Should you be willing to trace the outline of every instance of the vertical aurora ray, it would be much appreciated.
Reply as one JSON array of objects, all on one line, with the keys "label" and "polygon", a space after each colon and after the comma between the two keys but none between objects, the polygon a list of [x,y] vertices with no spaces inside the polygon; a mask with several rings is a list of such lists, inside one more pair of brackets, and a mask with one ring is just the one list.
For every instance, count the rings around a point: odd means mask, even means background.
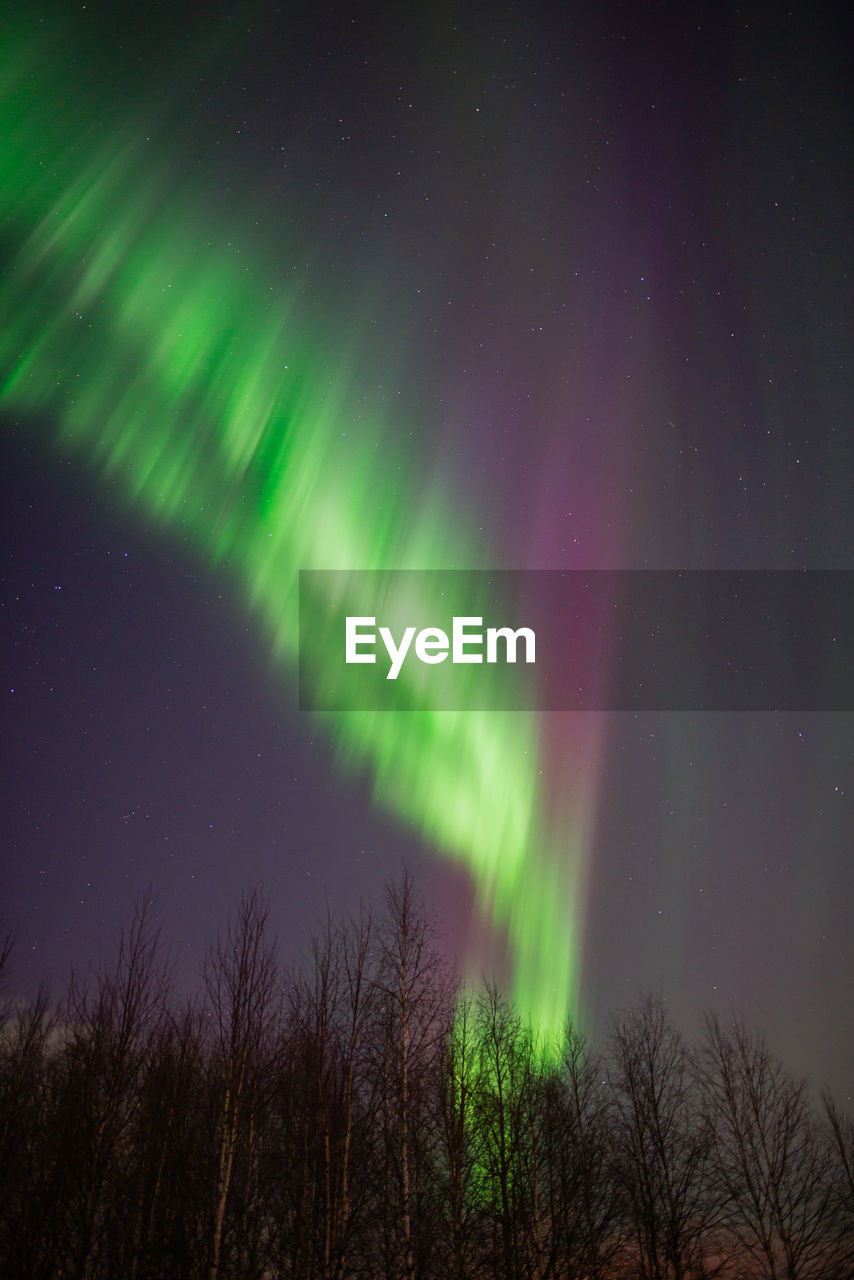
[{"label": "vertical aurora ray", "polygon": [[[0,110],[0,177],[6,205],[5,246],[11,256],[0,287],[0,402],[6,414],[55,424],[57,448],[71,450],[119,489],[150,520],[190,544],[209,565],[228,567],[271,645],[274,661],[293,676],[298,651],[298,569],[465,568],[484,562],[484,553],[444,494],[424,489],[417,469],[395,444],[394,424],[382,409],[352,432],[353,405],[359,400],[359,324],[318,325],[306,316],[298,286],[271,299],[259,253],[238,253],[214,227],[198,184],[176,178],[175,158],[161,143],[155,155],[141,126],[115,121],[106,133],[83,111],[52,114],[44,104],[63,99],[54,82],[59,73],[40,50],[5,50],[11,72]],[[476,689],[466,712],[439,711],[413,680],[405,692],[413,711],[397,715],[343,709],[319,716],[333,743],[338,767],[369,777],[375,803],[419,832],[428,844],[465,866],[475,881],[478,911],[510,942],[516,1000],[546,1037],[556,1034],[577,1002],[579,908],[584,886],[588,818],[567,802],[549,803],[543,779],[547,744],[539,716],[479,710]],[[470,601],[458,600],[449,611],[469,613]]]}]

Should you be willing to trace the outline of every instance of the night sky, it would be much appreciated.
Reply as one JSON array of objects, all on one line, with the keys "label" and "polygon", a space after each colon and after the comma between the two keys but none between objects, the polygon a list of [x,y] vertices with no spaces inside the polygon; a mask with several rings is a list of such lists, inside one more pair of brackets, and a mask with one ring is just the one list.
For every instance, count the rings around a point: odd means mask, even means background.
[{"label": "night sky", "polygon": [[850,713],[546,713],[454,730],[479,781],[469,820],[449,821],[464,802],[469,773],[437,784],[437,756],[420,739],[406,740],[407,774],[392,712],[382,743],[357,739],[352,725],[298,711],[289,580],[298,568],[854,569],[852,495],[851,80],[841,5],[502,4],[451,6],[154,4],[119,20],[115,5],[30,6],[1,39],[9,91],[0,110],[3,717],[2,917],[18,936],[11,991],[25,993],[99,957],[150,882],[166,936],[178,945],[178,982],[192,990],[207,940],[250,880],[270,887],[284,958],[298,964],[327,906],[353,912],[408,863],[443,924],[446,949],[474,974],[488,966],[510,978],[518,948],[541,940],[547,964],[567,964],[583,1024],[601,1038],[612,1015],[646,991],[662,991],[680,1025],[693,1034],[705,1009],[760,1025],[792,1069],[850,1099],[854,1058],[854,722]]}]

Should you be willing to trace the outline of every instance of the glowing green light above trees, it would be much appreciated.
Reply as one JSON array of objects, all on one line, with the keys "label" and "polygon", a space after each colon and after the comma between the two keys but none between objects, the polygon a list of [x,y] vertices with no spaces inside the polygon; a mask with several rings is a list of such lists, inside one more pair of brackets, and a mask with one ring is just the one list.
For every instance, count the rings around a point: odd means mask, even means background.
[{"label": "glowing green light above trees", "polygon": [[[238,252],[211,214],[199,184],[181,178],[180,159],[160,142],[155,153],[143,126],[112,121],[107,129],[82,108],[63,110],[78,99],[78,87],[39,50],[6,50],[12,70],[0,110],[0,171],[12,257],[0,287],[0,403],[7,414],[55,425],[55,447],[72,451],[120,490],[147,517],[190,544],[209,565],[228,567],[269,640],[276,663],[292,678],[298,642],[298,570],[474,567],[485,560],[446,497],[423,485],[421,469],[394,443],[397,425],[380,403],[371,417],[360,375],[360,327],[328,305],[322,323],[307,318],[301,283],[270,291],[260,253]],[[320,715],[342,769],[367,775],[376,803],[419,832],[427,843],[466,866],[475,881],[479,908],[510,939],[516,1000],[547,1035],[557,1031],[576,1003],[578,904],[583,863],[582,824],[546,822],[540,723],[531,714],[482,711],[473,676],[471,711],[439,712],[414,680],[406,689],[413,711],[396,715],[348,710]]]}]

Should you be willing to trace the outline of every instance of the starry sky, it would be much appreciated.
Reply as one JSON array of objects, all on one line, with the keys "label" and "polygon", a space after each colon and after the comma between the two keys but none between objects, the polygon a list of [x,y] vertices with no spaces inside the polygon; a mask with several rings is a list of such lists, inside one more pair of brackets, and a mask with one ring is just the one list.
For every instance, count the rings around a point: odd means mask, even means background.
[{"label": "starry sky", "polygon": [[0,370],[3,658],[2,917],[18,934],[13,990],[26,992],[98,957],[149,882],[185,988],[192,988],[207,939],[250,879],[270,886],[284,957],[298,964],[326,907],[352,911],[408,863],[442,922],[446,950],[471,972],[499,971],[536,1013],[569,1002],[596,1037],[607,1033],[609,1016],[648,990],[661,991],[689,1034],[705,1009],[758,1023],[790,1066],[846,1099],[854,1092],[852,713],[553,713],[444,720],[446,739],[297,710],[291,578],[299,568],[852,569],[851,92],[841,5],[499,3],[404,8],[388,5],[154,4],[118,20],[114,5],[39,5],[13,19],[1,42],[8,86],[1,109]]}]

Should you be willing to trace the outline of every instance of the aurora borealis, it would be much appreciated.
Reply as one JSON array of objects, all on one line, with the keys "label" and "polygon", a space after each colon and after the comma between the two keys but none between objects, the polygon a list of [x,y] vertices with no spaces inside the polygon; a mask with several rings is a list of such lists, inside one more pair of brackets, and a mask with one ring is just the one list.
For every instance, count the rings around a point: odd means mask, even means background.
[{"label": "aurora borealis", "polygon": [[[331,382],[316,369],[312,354],[321,339],[290,338],[301,324],[294,305],[257,309],[260,277],[237,269],[222,248],[198,252],[199,207],[190,218],[174,209],[168,190],[136,192],[130,142],[115,164],[100,151],[62,195],[39,206],[39,174],[28,173],[20,157],[37,154],[25,102],[21,125],[9,120],[4,131],[14,160],[8,186],[20,191],[20,219],[37,223],[14,262],[5,312],[18,318],[6,331],[4,402],[14,411],[58,420],[61,439],[98,464],[154,520],[176,528],[203,554],[205,564],[230,566],[267,633],[274,653],[293,683],[298,630],[297,575],[300,568],[426,568],[471,561],[465,525],[438,499],[421,500],[415,474],[403,474],[396,491],[382,485],[371,444],[357,438],[343,466],[333,455],[337,442],[345,438],[352,379],[346,356]],[[553,855],[541,793],[537,726],[518,714],[509,721],[478,709],[476,692],[465,712],[439,711],[413,686],[410,714],[387,716],[345,711],[325,718],[341,764],[368,768],[374,798],[473,873],[479,907],[510,935],[518,999],[547,1034],[556,1034],[575,1001],[577,966],[574,923],[561,905],[574,902],[575,859]],[[44,277],[55,309],[52,323],[45,324]],[[387,424],[371,427],[386,449]]]},{"label": "aurora borealis", "polygon": [[478,710],[446,713],[420,701],[405,715],[295,710],[298,569],[491,568],[852,568],[849,187],[844,177],[850,102],[832,12],[744,21],[734,8],[634,12],[616,5],[391,15],[386,9],[165,8],[119,22],[99,5],[21,19],[5,37],[0,166],[4,204],[0,397],[8,456],[6,607],[10,636],[9,903],[33,973],[75,959],[85,933],[105,932],[139,883],[151,879],[194,947],[193,914],[213,911],[233,883],[264,878],[285,901],[282,929],[298,930],[329,893],[347,908],[407,856],[426,866],[469,967],[508,960],[519,1005],[549,1032],[572,1010],[591,1020],[638,989],[663,986],[679,1010],[742,1006],[782,1039],[810,1026],[817,1070],[840,1077],[854,1034],[835,1017],[831,987],[854,961],[843,913],[851,884],[851,717],[562,715]]}]

